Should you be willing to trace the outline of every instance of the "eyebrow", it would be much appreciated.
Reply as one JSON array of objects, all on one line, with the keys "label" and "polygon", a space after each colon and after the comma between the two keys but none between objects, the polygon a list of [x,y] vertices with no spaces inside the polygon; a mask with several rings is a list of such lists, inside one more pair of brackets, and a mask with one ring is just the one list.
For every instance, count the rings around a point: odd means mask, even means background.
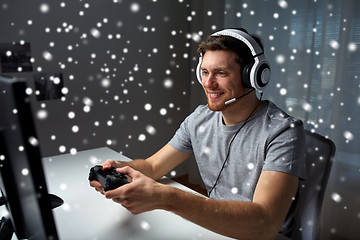
[{"label": "eyebrow", "polygon": [[[233,68],[229,67],[217,67],[211,70],[214,71],[227,70],[231,70]],[[201,70],[209,70],[207,68],[203,67],[201,67]]]}]

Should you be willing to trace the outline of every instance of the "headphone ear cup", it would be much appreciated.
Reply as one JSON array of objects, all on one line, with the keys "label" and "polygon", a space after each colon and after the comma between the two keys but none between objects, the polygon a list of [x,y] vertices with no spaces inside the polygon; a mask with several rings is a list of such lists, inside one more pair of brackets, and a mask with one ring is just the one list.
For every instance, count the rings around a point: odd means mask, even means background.
[{"label": "headphone ear cup", "polygon": [[253,88],[252,84],[251,86],[250,74],[253,64],[253,63],[249,64],[248,64],[243,67],[241,76],[242,78],[243,87],[248,88]]},{"label": "headphone ear cup", "polygon": [[270,79],[270,75],[271,71],[270,72],[270,67],[267,62],[262,62],[258,68],[256,74],[256,87],[254,88],[257,88],[261,90],[267,85]]},{"label": "headphone ear cup", "polygon": [[196,70],[196,75],[197,79],[200,84],[201,86],[202,84],[202,72],[201,68],[202,60],[203,56],[202,58],[202,53],[199,57],[198,63],[195,72]]}]

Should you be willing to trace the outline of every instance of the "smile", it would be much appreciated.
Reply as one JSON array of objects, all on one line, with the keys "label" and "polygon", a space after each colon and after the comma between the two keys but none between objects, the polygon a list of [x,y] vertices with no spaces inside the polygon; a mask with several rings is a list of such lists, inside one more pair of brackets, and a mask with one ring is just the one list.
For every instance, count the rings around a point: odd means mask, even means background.
[{"label": "smile", "polygon": [[211,99],[213,99],[217,98],[224,93],[210,93],[208,94]]}]

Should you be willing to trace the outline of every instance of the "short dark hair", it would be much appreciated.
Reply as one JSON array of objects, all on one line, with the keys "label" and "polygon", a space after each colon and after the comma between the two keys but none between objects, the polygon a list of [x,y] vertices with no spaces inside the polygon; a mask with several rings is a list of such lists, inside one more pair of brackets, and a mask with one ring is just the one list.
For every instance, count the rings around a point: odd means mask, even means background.
[{"label": "short dark hair", "polygon": [[[206,51],[223,50],[232,51],[236,53],[236,59],[240,66],[246,65],[251,63],[255,60],[249,48],[246,44],[239,40],[233,37],[229,36],[219,35],[221,36],[212,36],[210,35],[198,45],[197,51],[198,55],[204,55]],[[234,28],[237,30],[243,31],[251,36],[258,43],[262,50],[264,50],[264,48],[261,40],[258,36],[249,34],[245,29],[241,28]]]}]

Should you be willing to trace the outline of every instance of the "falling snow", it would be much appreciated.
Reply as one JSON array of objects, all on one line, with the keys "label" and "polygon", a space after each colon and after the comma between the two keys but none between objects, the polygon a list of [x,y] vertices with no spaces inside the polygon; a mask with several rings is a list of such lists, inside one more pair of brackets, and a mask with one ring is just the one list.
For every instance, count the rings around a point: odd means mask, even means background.
[{"label": "falling snow", "polygon": [[[18,1],[1,1],[0,15],[7,16],[6,20],[2,19],[1,27],[7,31],[1,42],[9,35],[8,41],[17,41],[23,47],[27,41],[31,43],[30,62],[33,66],[33,72],[29,73],[24,66],[16,66],[15,74],[24,74],[61,72],[64,77],[49,77],[50,83],[59,87],[61,95],[57,100],[34,103],[34,113],[40,132],[39,139],[32,137],[27,140],[33,146],[44,145],[48,155],[68,153],[75,155],[81,150],[106,145],[120,152],[135,154],[154,151],[152,142],[170,138],[188,112],[191,95],[189,74],[193,74],[193,69],[196,62],[192,47],[199,43],[207,34],[222,27],[212,19],[219,17],[218,9],[204,8],[204,17],[182,0],[173,1],[172,9],[184,14],[172,14],[170,10],[161,11],[160,1],[130,1],[114,0],[102,3],[77,1],[40,2],[28,12],[24,10],[22,19],[14,17],[11,11],[17,8]],[[299,6],[288,0],[263,1],[274,9],[266,12],[267,20],[260,17],[263,13],[255,5],[254,1],[243,1],[231,7],[232,1],[226,1],[224,15],[240,23],[247,21],[264,40],[267,56],[273,70],[271,83],[275,94],[275,102],[283,103],[284,109],[300,118],[306,118],[305,126],[328,137],[335,137],[340,150],[357,147],[360,135],[358,126],[354,123],[359,121],[360,93],[359,73],[355,65],[344,69],[344,77],[354,84],[348,86],[336,79],[337,73],[334,64],[337,60],[358,55],[359,43],[356,37],[349,34],[349,43],[333,35],[325,39],[322,48],[307,45],[302,28],[294,24],[305,13]],[[318,36],[326,37],[321,22],[317,22],[306,31],[309,38],[319,42]],[[201,18],[207,19],[209,26],[205,29],[188,30],[188,24]],[[348,200],[339,191],[330,193],[330,200],[339,206]],[[334,3],[326,5],[323,10],[329,19],[333,19],[338,6]],[[287,44],[283,47],[279,36],[286,33],[287,38],[300,39],[301,44]],[[333,32],[354,32],[346,17],[340,20],[344,26]],[[32,85],[25,90],[29,98],[38,96],[41,91]],[[4,52],[7,58],[16,57],[16,51],[9,49]],[[102,160],[94,156],[89,159],[89,165],[99,164]],[[150,223],[143,221],[139,226],[148,232],[151,228]],[[302,63],[305,58],[313,63],[311,71]],[[211,155],[211,148],[203,148],[202,153]],[[64,192],[69,187],[64,183],[58,187]],[[249,163],[247,167],[249,171],[254,169],[256,163]],[[63,210],[72,211],[71,205],[64,204]],[[334,227],[327,231],[335,234],[340,230]],[[198,133],[206,132],[206,127],[199,127]],[[115,11],[99,11],[102,6]],[[345,176],[338,181],[345,184],[348,180]],[[282,21],[290,18],[295,19],[290,23]],[[231,191],[235,195],[238,191],[235,186]],[[27,175],[29,170],[23,169],[22,174]],[[18,146],[19,151],[24,151],[24,146]],[[360,211],[355,214],[360,221]],[[18,115],[18,110],[14,109],[13,113]],[[6,158],[0,155],[0,162]],[[177,175],[174,170],[170,176]],[[341,206],[344,211],[348,206]]]}]

